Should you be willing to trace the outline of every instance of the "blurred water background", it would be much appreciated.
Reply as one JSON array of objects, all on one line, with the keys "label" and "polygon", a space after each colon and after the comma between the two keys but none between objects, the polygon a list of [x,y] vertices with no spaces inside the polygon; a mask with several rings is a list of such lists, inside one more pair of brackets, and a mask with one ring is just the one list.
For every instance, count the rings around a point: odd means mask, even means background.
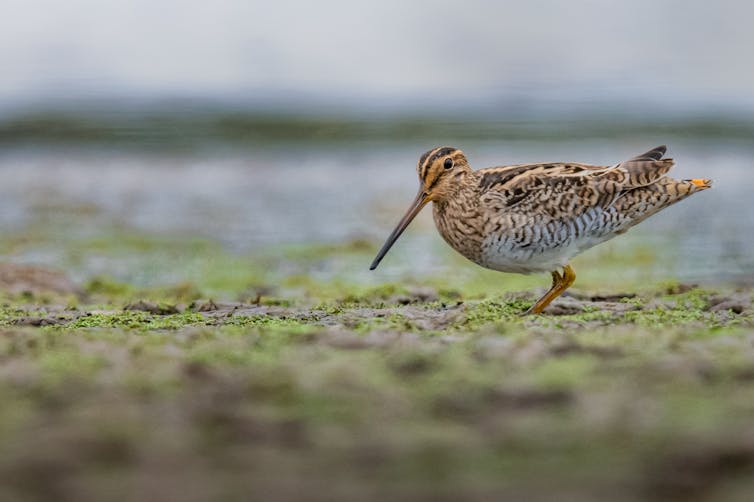
[{"label": "blurred water background", "polygon": [[[49,264],[69,269],[78,277],[102,273],[133,277],[139,262],[129,261],[112,271],[113,262],[87,255],[71,261],[68,249],[54,244],[137,233],[167,239],[207,239],[221,244],[228,252],[252,256],[280,245],[338,243],[360,240],[377,246],[391,229],[416,191],[415,163],[423,151],[442,144],[463,148],[475,168],[526,162],[562,160],[612,164],[661,144],[669,144],[678,178],[710,177],[715,188],[674,206],[621,238],[672,256],[670,275],[686,281],[754,282],[754,209],[750,200],[754,189],[754,65],[748,64],[754,41],[749,25],[754,6],[741,2],[626,1],[622,2],[346,2],[109,2],[9,2],[0,26],[0,235],[14,237],[2,250],[3,260]],[[383,264],[376,279],[363,268],[363,280],[380,281],[408,272],[443,270],[451,253],[435,233],[427,210]],[[169,280],[154,269],[142,282]]]}]

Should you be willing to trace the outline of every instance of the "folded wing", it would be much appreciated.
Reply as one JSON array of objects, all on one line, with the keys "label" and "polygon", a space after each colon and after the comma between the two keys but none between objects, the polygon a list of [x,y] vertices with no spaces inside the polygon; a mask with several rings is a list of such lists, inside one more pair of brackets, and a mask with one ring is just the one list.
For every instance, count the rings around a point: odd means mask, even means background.
[{"label": "folded wing", "polygon": [[666,176],[674,164],[671,158],[662,158],[666,151],[666,146],[660,146],[631,159],[612,166],[599,166],[571,163],[521,165],[483,170],[479,188],[485,191],[481,199],[488,209],[487,232],[494,232],[496,228],[530,226],[545,229],[546,233],[534,232],[530,235],[551,235],[552,246],[570,239],[601,237],[622,232],[663,208],[703,188],[687,181],[678,181]]}]

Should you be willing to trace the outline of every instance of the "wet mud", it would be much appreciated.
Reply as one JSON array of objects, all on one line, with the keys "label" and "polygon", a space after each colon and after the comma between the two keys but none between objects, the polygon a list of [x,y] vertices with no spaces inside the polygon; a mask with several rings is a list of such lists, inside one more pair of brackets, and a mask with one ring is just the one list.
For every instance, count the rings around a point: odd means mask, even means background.
[{"label": "wet mud", "polygon": [[524,291],[480,298],[424,285],[354,290],[326,298],[278,296],[284,288],[262,288],[240,301],[186,296],[187,287],[164,289],[152,295],[99,282],[82,288],[56,274],[25,269],[5,273],[8,289],[0,317],[0,498],[8,500],[114,500],[123,498],[171,500],[263,499],[268,500],[687,500],[695,498],[744,500],[754,487],[754,309],[751,287],[709,289],[683,283],[651,290],[593,294],[578,289],[559,298],[540,316],[522,316],[538,292]]}]

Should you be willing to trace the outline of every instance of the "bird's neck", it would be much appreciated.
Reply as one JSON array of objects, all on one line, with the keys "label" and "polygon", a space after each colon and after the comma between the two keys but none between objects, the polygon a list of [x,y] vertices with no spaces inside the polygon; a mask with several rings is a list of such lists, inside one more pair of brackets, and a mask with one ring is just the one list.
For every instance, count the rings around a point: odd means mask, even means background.
[{"label": "bird's neck", "polygon": [[482,214],[480,207],[480,195],[477,174],[472,172],[453,186],[453,190],[440,200],[433,201],[433,217],[438,230],[446,242],[458,252],[473,261],[478,262],[480,258],[482,246],[483,227]]}]

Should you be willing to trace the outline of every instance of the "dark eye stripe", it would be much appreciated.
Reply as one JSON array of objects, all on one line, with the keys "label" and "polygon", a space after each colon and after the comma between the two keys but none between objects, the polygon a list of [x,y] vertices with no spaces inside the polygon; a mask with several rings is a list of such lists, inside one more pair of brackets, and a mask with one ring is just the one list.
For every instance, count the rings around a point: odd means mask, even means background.
[{"label": "dark eye stripe", "polygon": [[[437,147],[423,154],[419,160],[419,175],[421,180],[426,180],[430,173],[430,168],[433,162],[445,156],[447,156],[457,151],[457,149],[453,147]],[[450,167],[446,167],[446,169],[450,169]],[[454,160],[450,159],[452,163]]]}]

